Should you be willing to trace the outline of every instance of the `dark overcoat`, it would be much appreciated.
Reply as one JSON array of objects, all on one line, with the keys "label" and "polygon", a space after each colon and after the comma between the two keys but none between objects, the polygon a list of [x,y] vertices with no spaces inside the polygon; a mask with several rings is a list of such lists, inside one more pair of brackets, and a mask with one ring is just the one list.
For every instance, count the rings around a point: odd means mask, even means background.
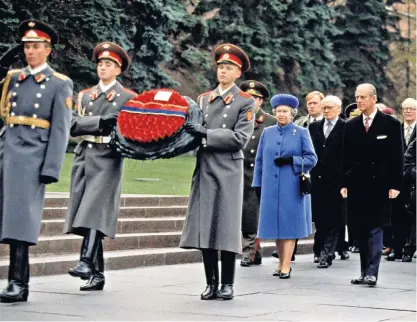
[{"label": "dark overcoat", "polygon": [[268,114],[261,109],[260,108],[256,114],[254,132],[253,132],[250,140],[244,150],[244,187],[243,202],[242,225],[242,232],[249,234],[256,234],[258,228],[259,212],[259,201],[255,193],[255,191],[252,187],[253,175],[255,160],[260,137],[264,128],[277,124],[274,116]]},{"label": "dark overcoat", "polygon": [[389,197],[389,189],[401,190],[404,164],[404,151],[402,141],[401,123],[391,116],[378,111],[367,133],[365,129],[362,115],[357,116],[347,122],[345,128],[344,143],[342,163],[342,186],[348,189],[347,205],[348,209],[348,226],[354,228],[363,226],[368,227],[381,227],[390,224],[391,216],[392,201]]},{"label": "dark overcoat", "polygon": [[309,129],[311,137],[318,159],[316,166],[311,170],[312,190],[311,199],[312,197],[312,214],[313,222],[320,226],[327,225],[330,227],[338,227],[346,225],[346,212],[345,201],[340,194],[341,180],[341,167],[343,147],[343,141],[345,121],[339,118],[326,140],[323,129],[326,119],[310,124]]}]

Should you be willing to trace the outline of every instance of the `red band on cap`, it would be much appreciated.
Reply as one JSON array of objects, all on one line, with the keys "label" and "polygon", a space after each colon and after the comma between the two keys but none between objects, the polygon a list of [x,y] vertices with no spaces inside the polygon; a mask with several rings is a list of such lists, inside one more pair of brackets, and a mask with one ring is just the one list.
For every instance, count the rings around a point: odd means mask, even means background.
[{"label": "red band on cap", "polygon": [[51,39],[49,35],[48,34],[41,31],[39,30],[31,29],[26,31],[22,39],[24,41],[42,41],[51,42]]},{"label": "red band on cap", "polygon": [[115,61],[121,68],[122,66],[122,60],[120,56],[113,52],[109,51],[101,51],[98,56],[98,60],[103,59],[109,59]]},{"label": "red band on cap", "polygon": [[242,68],[242,62],[240,58],[233,54],[229,53],[222,53],[217,61],[218,64],[224,62],[228,62],[236,65],[240,68]]}]

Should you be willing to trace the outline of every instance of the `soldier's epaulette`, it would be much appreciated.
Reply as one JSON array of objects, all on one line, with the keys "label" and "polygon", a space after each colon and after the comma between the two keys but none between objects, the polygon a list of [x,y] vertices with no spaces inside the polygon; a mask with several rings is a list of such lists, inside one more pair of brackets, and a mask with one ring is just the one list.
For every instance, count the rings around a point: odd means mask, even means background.
[{"label": "soldier's epaulette", "polygon": [[205,92],[201,94],[200,95],[200,96],[204,96],[208,95],[213,91],[209,91]]},{"label": "soldier's epaulette", "polygon": [[84,93],[92,90],[94,88],[92,87],[88,88],[87,88],[80,91],[79,93]]},{"label": "soldier's epaulette", "polygon": [[134,96],[139,95],[137,93],[132,90],[131,90],[127,88],[123,88],[122,90]]},{"label": "soldier's epaulette", "polygon": [[13,70],[9,70],[8,73],[8,74],[12,75],[17,73],[21,71],[21,69],[11,69]]},{"label": "soldier's epaulette", "polygon": [[253,97],[249,94],[240,90],[239,91],[239,95],[240,95],[246,98],[251,98]]},{"label": "soldier's epaulette", "polygon": [[62,80],[70,80],[68,79],[70,78],[65,75],[57,72],[53,72],[53,75],[58,78]]}]

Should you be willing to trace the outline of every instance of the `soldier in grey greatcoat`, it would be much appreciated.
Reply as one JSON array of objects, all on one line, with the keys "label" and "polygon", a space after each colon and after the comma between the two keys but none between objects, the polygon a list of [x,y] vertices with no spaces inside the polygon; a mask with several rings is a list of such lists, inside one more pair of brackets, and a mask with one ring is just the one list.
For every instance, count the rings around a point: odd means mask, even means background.
[{"label": "soldier in grey greatcoat", "polygon": [[[217,64],[217,77],[219,85],[215,90],[199,95],[198,102],[204,114],[205,126],[193,123],[189,124],[185,127],[188,132],[203,139],[197,154],[197,163],[193,176],[188,211],[179,247],[186,248],[194,248],[202,250],[204,264],[207,282],[207,288],[201,295],[201,299],[206,300],[218,298],[227,299],[232,299],[235,267],[235,255],[241,251],[241,230],[243,191],[243,150],[249,140],[254,128],[254,99],[248,94],[240,90],[235,84],[236,79],[244,72],[250,68],[249,57],[238,47],[231,44],[221,44],[213,52],[214,59]],[[221,278],[222,286],[219,292],[218,255],[221,249],[222,274]]]},{"label": "soldier in grey greatcoat", "polygon": [[73,233],[84,237],[81,249],[80,262],[68,272],[72,276],[90,280],[79,289],[83,291],[102,290],[105,283],[102,239],[106,236],[111,238],[115,237],[119,211],[123,165],[123,159],[114,149],[109,146],[111,129],[116,124],[117,116],[124,103],[137,94],[123,87],[116,79],[129,65],[129,56],[121,47],[113,43],[105,42],[96,46],[93,53],[93,60],[97,62],[97,70],[100,81],[98,85],[80,92],[78,98],[78,113],[74,113],[71,126],[71,136],[78,137],[81,141],[74,150],[75,155],[72,168],[70,198],[64,233]]},{"label": "soldier in grey greatcoat", "polygon": [[29,290],[29,260],[28,247],[36,244],[39,236],[44,203],[45,185],[58,181],[68,141],[72,107],[72,93],[73,83],[69,78],[52,70],[47,63],[47,58],[51,52],[51,45],[58,43],[58,36],[50,26],[35,20],[30,20],[20,23],[19,34],[22,39],[25,57],[28,64],[24,69],[9,71],[4,80],[0,105],[1,113],[6,125],[1,129],[0,140],[0,242],[10,244],[10,262],[7,288],[0,294],[0,302],[18,302],[27,301]]},{"label": "soldier in grey greatcoat", "polygon": [[261,107],[265,99],[269,97],[269,92],[265,86],[261,82],[253,80],[246,80],[239,85],[241,90],[251,95],[255,100],[255,122],[254,131],[249,142],[244,150],[244,187],[243,202],[242,225],[242,259],[240,265],[245,267],[262,264],[259,240],[257,244],[257,235],[259,212],[259,201],[252,186],[254,166],[257,149],[262,131],[266,127],[271,126],[276,124],[276,118],[263,111]]}]

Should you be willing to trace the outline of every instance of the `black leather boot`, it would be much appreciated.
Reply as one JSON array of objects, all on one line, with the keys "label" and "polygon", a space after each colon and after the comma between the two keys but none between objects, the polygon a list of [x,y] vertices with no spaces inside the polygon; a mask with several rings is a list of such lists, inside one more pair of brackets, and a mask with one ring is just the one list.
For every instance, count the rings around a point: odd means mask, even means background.
[{"label": "black leather boot", "polygon": [[29,248],[27,243],[23,242],[13,242],[10,246],[10,256],[9,279],[9,284],[0,295],[0,302],[5,303],[22,302],[26,302],[29,294],[29,285],[28,287],[29,279]]},{"label": "black leather boot", "polygon": [[69,269],[68,273],[74,277],[80,277],[81,279],[88,280],[91,276],[94,270],[94,264],[96,260],[98,247],[100,243],[101,239],[101,234],[97,230],[91,229],[87,235],[84,238],[82,246],[80,262],[73,268]]},{"label": "black leather boot", "polygon": [[221,279],[222,285],[220,290],[217,295],[218,298],[222,298],[224,300],[230,300],[233,298],[234,294],[233,288],[235,271],[236,254],[231,252],[225,251],[221,251],[221,262],[222,266]]},{"label": "black leather boot", "polygon": [[105,284],[104,269],[104,262],[103,251],[102,240],[100,240],[98,247],[96,260],[94,264],[94,271],[89,280],[86,284],[80,287],[80,291],[88,291],[103,290]]},{"label": "black leather boot", "polygon": [[201,295],[201,300],[212,300],[217,298],[218,288],[219,282],[218,259],[218,251],[213,249],[202,249],[203,260],[206,278],[207,286],[205,290]]}]

